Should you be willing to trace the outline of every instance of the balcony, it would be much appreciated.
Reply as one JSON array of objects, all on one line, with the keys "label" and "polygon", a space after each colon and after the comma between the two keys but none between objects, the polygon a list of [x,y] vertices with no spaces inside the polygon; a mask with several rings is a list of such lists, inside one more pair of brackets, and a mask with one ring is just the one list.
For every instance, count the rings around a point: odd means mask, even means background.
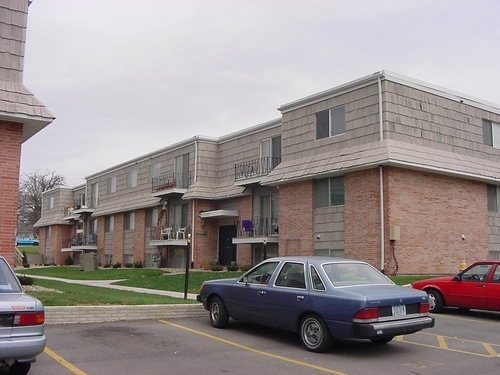
[{"label": "balcony", "polygon": [[98,206],[98,198],[96,197],[91,197],[87,199],[86,200],[84,205],[77,204],[75,201],[76,207],[73,211],[73,215],[89,214],[93,213]]},{"label": "balcony", "polygon": [[240,163],[235,165],[235,185],[242,186],[247,185],[256,184],[260,182],[264,176],[268,175],[275,167],[281,163],[281,158],[271,157],[265,157],[257,159]]},{"label": "balcony", "polygon": [[181,195],[184,194],[191,183],[191,175],[183,173],[175,173],[174,172],[161,175],[152,179],[152,196],[159,197],[175,194]]},{"label": "balcony", "polygon": [[62,251],[74,251],[93,250],[97,250],[97,234],[93,234],[85,235],[80,233],[70,238],[68,248],[63,248]]},{"label": "balcony", "polygon": [[237,227],[237,237],[233,239],[233,244],[244,243],[262,243],[265,241],[268,243],[278,243],[279,235],[279,230],[278,219],[270,219],[262,219],[242,220],[234,223]]},{"label": "balcony", "polygon": [[149,228],[150,232],[149,233],[150,237],[149,245],[154,246],[187,246],[188,233],[190,233],[190,228],[187,226],[173,225],[163,226],[164,227],[156,226]]}]

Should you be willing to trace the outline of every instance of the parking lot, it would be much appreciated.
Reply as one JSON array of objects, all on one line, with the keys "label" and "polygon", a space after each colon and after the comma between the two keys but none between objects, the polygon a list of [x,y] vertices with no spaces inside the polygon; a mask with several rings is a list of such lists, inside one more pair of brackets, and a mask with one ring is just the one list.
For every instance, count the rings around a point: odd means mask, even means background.
[{"label": "parking lot", "polygon": [[[436,314],[436,327],[414,334],[395,338],[392,342],[386,345],[375,345],[368,341],[339,341],[331,351],[321,354],[311,353],[304,350],[297,335],[268,328],[231,321],[229,329],[219,330],[211,328],[208,317],[149,320],[127,322],[69,325],[48,325],[46,331],[48,339],[47,349],[32,367],[30,375],[59,375],[78,374],[82,375],[125,374],[167,374],[171,375],[190,374],[350,374],[457,374],[500,373],[500,313],[469,311],[449,310],[444,314]],[[0,375],[8,374],[0,370]]]}]

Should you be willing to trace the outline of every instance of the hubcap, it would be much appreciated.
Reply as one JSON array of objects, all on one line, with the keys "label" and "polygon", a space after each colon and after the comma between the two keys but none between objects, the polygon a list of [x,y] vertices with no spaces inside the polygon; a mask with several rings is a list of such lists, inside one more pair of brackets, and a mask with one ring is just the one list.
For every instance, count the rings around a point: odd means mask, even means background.
[{"label": "hubcap", "polygon": [[321,328],[317,322],[313,320],[311,320],[304,325],[304,330],[303,334],[305,340],[309,346],[314,347],[318,345],[321,342],[323,333]]},{"label": "hubcap", "polygon": [[212,320],[216,322],[219,318],[219,305],[215,303],[213,303],[211,311],[212,311],[211,316],[212,314]]}]

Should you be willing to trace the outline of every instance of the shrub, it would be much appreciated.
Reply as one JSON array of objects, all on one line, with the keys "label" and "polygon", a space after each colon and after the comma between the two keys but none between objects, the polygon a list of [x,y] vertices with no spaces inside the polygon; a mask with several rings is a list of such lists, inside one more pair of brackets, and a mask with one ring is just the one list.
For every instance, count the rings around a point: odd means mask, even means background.
[{"label": "shrub", "polygon": [[20,280],[21,285],[33,285],[34,281],[34,278],[28,276],[22,275],[17,275],[19,282]]},{"label": "shrub", "polygon": [[25,250],[22,251],[23,257],[22,259],[23,267],[28,268],[30,267],[30,264],[28,262],[26,252]]},{"label": "shrub", "polygon": [[240,268],[241,271],[245,272],[252,268],[254,266],[251,264],[244,264],[246,265],[242,265]]},{"label": "shrub", "polygon": [[112,265],[110,263],[106,263],[106,265],[105,263],[103,267],[106,268],[111,268]]},{"label": "shrub", "polygon": [[239,267],[237,263],[235,262],[231,262],[230,265],[227,266],[227,270],[230,271],[238,271],[239,269]]},{"label": "shrub", "polygon": [[69,254],[65,259],[65,265],[70,266],[68,265],[73,265],[74,263],[74,262],[71,256]]},{"label": "shrub", "polygon": [[121,268],[122,264],[120,262],[116,262],[112,267],[115,268]]},{"label": "shrub", "polygon": [[125,263],[124,266],[126,268],[133,268],[134,266],[134,264],[132,263]]},{"label": "shrub", "polygon": [[217,264],[211,267],[212,272],[213,271],[223,271],[224,269],[224,267],[222,265],[218,264]]},{"label": "shrub", "polygon": [[142,260],[134,262],[133,266],[135,267],[133,268],[143,268],[144,266],[144,264]]}]

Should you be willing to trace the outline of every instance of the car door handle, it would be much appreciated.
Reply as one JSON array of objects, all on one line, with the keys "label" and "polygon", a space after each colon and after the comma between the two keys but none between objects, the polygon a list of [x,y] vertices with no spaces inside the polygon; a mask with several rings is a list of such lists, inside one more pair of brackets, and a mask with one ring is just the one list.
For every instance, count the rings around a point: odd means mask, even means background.
[{"label": "car door handle", "polygon": [[297,300],[300,300],[298,301],[303,300],[304,300],[305,297],[301,295],[299,295],[298,297],[297,295]]},{"label": "car door handle", "polygon": [[259,292],[258,290],[258,295],[265,295],[266,293],[266,291],[260,290]]}]

